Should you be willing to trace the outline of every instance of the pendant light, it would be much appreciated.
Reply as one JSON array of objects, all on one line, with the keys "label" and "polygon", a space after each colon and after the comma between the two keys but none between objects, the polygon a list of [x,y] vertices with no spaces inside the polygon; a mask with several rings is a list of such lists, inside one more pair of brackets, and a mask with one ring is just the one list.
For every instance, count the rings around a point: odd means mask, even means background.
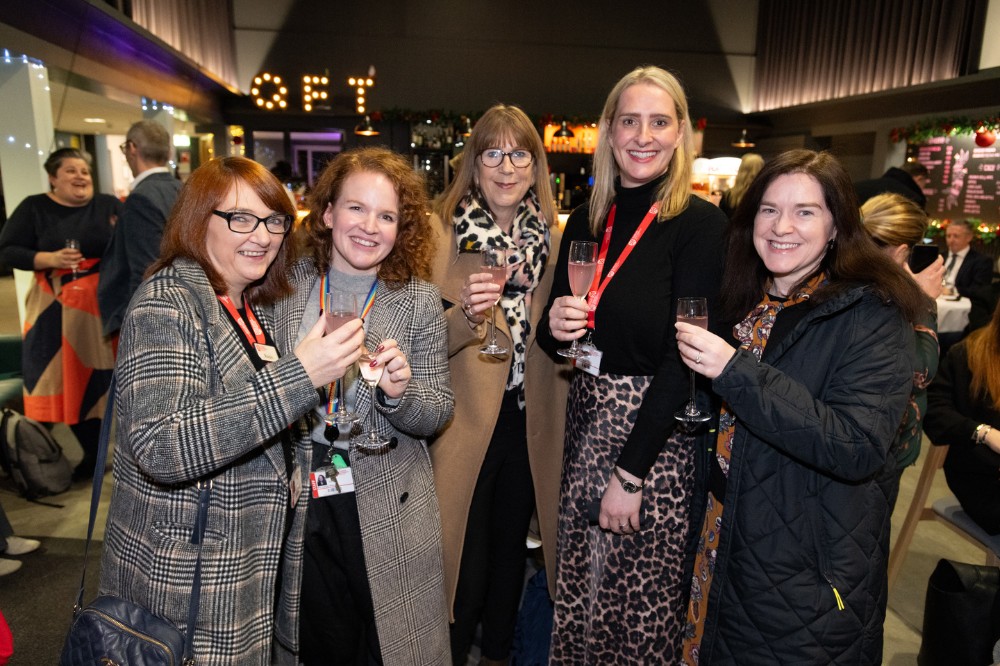
[{"label": "pendant light", "polygon": [[368,115],[365,115],[363,122],[356,126],[354,132],[356,135],[363,136],[377,136],[381,133],[374,128]]}]

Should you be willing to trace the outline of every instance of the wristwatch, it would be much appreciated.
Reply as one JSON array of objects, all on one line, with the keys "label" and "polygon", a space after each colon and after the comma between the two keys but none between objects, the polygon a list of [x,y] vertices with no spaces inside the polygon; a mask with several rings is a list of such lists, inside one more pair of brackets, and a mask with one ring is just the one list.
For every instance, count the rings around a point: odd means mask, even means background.
[{"label": "wristwatch", "polygon": [[626,493],[633,494],[638,493],[643,487],[644,483],[637,484],[624,478],[615,466],[613,470],[615,476],[618,480]]}]

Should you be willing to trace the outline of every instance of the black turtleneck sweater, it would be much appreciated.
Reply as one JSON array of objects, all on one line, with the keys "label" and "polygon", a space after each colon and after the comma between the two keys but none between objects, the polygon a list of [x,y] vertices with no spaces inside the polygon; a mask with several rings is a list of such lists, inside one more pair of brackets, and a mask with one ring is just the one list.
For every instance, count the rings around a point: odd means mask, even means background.
[{"label": "black turtleneck sweater", "polygon": [[[654,376],[640,408],[636,424],[618,460],[618,465],[642,479],[647,474],[676,424],[673,414],[688,400],[688,372],[679,359],[675,334],[676,302],[679,297],[702,296],[708,298],[710,322],[714,330],[723,263],[723,235],[727,220],[719,208],[692,194],[687,209],[677,217],[660,222],[653,222],[604,291],[595,314],[594,343],[602,351],[601,374]],[[567,271],[567,255],[571,240],[602,240],[590,234],[587,204],[573,211],[563,234],[550,297],[537,332],[538,345],[557,360],[556,350],[568,344],[554,339],[548,327],[548,311],[553,299],[570,294]],[[645,216],[661,180],[635,188],[617,188],[615,201],[617,209],[604,271],[610,269]]]}]

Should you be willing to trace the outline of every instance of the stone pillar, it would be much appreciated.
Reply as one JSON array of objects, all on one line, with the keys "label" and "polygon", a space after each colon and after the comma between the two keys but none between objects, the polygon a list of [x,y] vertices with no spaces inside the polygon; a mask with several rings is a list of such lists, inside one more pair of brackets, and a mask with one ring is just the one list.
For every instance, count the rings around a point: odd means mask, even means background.
[{"label": "stone pillar", "polygon": [[[54,145],[54,132],[47,70],[40,61],[24,56],[12,56],[5,50],[0,55],[0,97],[4,102],[0,120],[0,165],[5,203],[8,213],[12,212],[25,197],[49,191],[48,179],[43,166]],[[31,271],[14,270],[19,317],[22,330],[24,322],[24,299],[33,278]]]}]

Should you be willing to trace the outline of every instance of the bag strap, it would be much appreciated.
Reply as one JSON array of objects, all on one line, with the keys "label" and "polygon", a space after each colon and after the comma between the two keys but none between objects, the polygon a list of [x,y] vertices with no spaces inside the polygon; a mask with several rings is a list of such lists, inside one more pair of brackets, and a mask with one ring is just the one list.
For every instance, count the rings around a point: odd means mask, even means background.
[{"label": "bag strap", "polygon": [[[99,506],[109,444],[111,424],[114,414],[114,406],[117,389],[117,371],[112,373],[104,418],[101,427],[95,472],[92,485],[91,504],[80,585],[76,601],[73,608],[74,617],[82,609],[89,552]],[[191,543],[199,545],[189,606],[182,661],[183,665],[194,664],[193,651],[193,634],[200,603],[202,552],[212,485],[212,480],[196,482],[199,490],[198,506]],[[208,322],[203,308],[190,284],[180,276],[170,275],[157,275],[149,281],[171,279],[179,283],[195,295],[195,301],[207,341],[208,331]],[[211,344],[208,351],[211,355]]]}]

